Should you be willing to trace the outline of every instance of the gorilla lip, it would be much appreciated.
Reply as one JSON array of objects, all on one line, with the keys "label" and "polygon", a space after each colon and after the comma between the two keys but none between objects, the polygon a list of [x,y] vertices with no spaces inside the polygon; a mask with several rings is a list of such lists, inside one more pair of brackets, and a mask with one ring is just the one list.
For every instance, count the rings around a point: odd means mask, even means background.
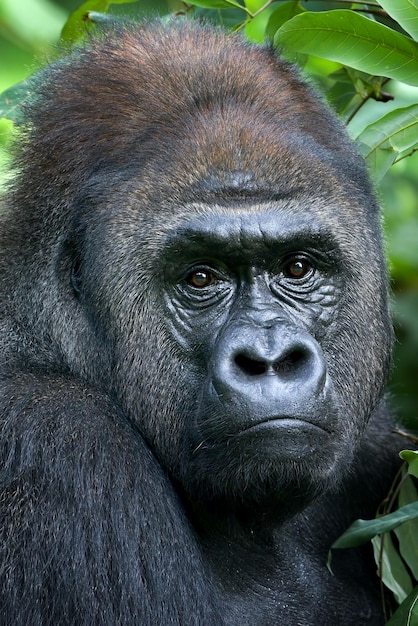
[{"label": "gorilla lip", "polygon": [[246,428],[242,429],[236,434],[240,435],[245,433],[261,431],[267,429],[271,429],[271,430],[279,428],[281,429],[286,428],[293,431],[295,429],[303,429],[321,431],[327,434],[329,434],[325,428],[301,417],[293,417],[285,416],[281,417],[276,416],[268,418],[251,425]]}]

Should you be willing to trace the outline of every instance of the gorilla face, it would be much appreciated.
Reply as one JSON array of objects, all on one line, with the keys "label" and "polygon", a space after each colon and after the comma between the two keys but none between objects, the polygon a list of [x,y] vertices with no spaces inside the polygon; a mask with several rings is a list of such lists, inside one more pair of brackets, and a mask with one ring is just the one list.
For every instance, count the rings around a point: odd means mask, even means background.
[{"label": "gorilla face", "polygon": [[[328,233],[307,229],[306,217],[295,214],[289,223],[286,211],[264,206],[245,210],[235,206],[228,215],[218,209],[206,211],[204,219],[197,215],[169,238],[168,258],[173,259],[166,274],[166,304],[171,335],[194,360],[199,375],[196,381],[196,399],[187,430],[188,460],[193,469],[190,474],[215,490],[226,490],[230,495],[250,489],[253,482],[259,491],[263,483],[273,481],[282,494],[288,482],[305,481],[306,467],[316,467],[308,476],[316,482],[334,468],[344,434],[338,422],[338,402],[320,343],[333,321],[341,287],[341,278],[335,270],[335,251]],[[281,477],[278,485],[276,474]]]},{"label": "gorilla face", "polygon": [[[372,389],[376,396],[349,397],[355,387],[353,363],[347,362],[347,354],[337,354],[338,337],[350,321],[349,312],[344,316],[344,298],[355,286],[350,284],[349,259],[345,259],[336,234],[332,233],[325,220],[310,220],[306,209],[288,201],[283,206],[259,205],[244,208],[236,205],[227,212],[219,208],[205,209],[204,216],[198,211],[167,238],[167,257],[170,261],[165,274],[165,296],[167,325],[171,338],[182,349],[197,373],[192,384],[193,400],[185,428],[186,460],[183,464],[183,481],[197,494],[232,499],[289,498],[289,492],[304,493],[304,500],[331,484],[350,463],[354,449],[379,394],[383,379]],[[363,357],[359,354],[358,367]]]},{"label": "gorilla face", "polygon": [[[141,191],[133,191],[127,210],[136,211],[138,227],[132,230],[132,219],[117,211],[102,217],[103,241],[96,247],[114,260],[107,266],[106,283],[93,269],[104,265],[105,259],[95,259],[83,285],[91,284],[92,301],[97,302],[97,293],[104,293],[96,316],[102,315],[105,303],[114,302],[105,317],[107,343],[115,349],[114,390],[157,456],[194,499],[235,503],[288,502],[296,499],[301,507],[314,495],[331,486],[345,474],[368,419],[381,393],[386,375],[385,355],[390,338],[389,322],[379,303],[385,296],[378,256],[370,243],[375,233],[364,213],[342,189],[333,190],[333,179],[317,195],[311,173],[302,190],[274,199],[274,188],[233,191],[234,173],[229,190],[225,188],[226,174],[217,188],[212,178],[206,200],[184,201],[181,209],[160,203],[159,218],[145,210]],[[364,305],[365,292],[378,311],[372,320]],[[387,343],[376,344],[384,328]],[[141,199],[141,214],[135,209]],[[97,243],[97,226],[92,237]],[[146,200],[155,206],[156,198]]]}]

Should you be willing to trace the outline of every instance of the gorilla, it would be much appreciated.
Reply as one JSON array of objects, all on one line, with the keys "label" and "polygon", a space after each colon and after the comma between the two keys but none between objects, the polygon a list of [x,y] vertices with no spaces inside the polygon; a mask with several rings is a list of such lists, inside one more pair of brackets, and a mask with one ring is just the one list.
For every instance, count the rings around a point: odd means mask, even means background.
[{"label": "gorilla", "polygon": [[139,26],[119,25],[44,70],[25,108],[13,181],[1,210],[0,267],[1,302],[0,329],[0,601],[2,626],[287,626],[382,625],[383,617],[374,563],[367,549],[335,551],[332,574],[326,560],[331,543],[358,517],[373,517],[397,470],[397,443],[383,399],[392,343],[379,211],[365,167],[333,113],[287,62],[279,59],[271,48],[252,45],[210,26],[180,20],[171,25],[153,21]]}]

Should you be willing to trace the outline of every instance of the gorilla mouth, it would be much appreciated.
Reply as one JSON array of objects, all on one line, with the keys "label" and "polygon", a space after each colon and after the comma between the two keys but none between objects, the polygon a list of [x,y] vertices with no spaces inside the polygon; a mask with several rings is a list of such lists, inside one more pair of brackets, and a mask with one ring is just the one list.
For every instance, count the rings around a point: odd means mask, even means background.
[{"label": "gorilla mouth", "polygon": [[330,433],[324,427],[314,423],[302,417],[290,417],[287,416],[283,417],[270,417],[240,430],[239,433],[262,430],[269,428],[287,428],[293,430],[296,428],[312,428],[315,430],[322,430],[323,432]]},{"label": "gorilla mouth", "polygon": [[294,430],[317,431],[321,431],[329,436],[330,432],[323,427],[308,420],[304,417],[293,417],[285,416],[281,417],[275,416],[274,417],[266,418],[256,423],[240,429],[236,434],[237,436],[248,433],[255,433],[266,430],[286,430],[294,434]]},{"label": "gorilla mouth", "polygon": [[193,442],[194,455],[197,451],[207,450],[224,449],[225,445],[230,451],[235,445],[242,451],[250,451],[251,456],[261,454],[266,458],[285,459],[292,458],[297,461],[302,456],[315,453],[331,444],[330,439],[338,439],[337,434],[331,428],[327,428],[312,421],[308,417],[280,416],[263,417],[257,421],[242,420],[232,428],[230,423],[228,430],[222,427],[220,421],[215,429],[213,423],[209,433],[208,427],[199,431],[199,435]]}]

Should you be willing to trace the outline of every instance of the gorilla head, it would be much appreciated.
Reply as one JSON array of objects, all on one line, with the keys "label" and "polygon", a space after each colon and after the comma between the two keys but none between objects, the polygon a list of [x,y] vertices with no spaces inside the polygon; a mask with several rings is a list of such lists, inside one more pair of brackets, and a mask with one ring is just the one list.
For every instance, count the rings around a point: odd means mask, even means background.
[{"label": "gorilla head", "polygon": [[391,337],[378,210],[363,165],[338,122],[293,70],[269,50],[246,45],[240,38],[184,22],[170,29],[156,24],[136,30],[126,29],[92,44],[45,71],[35,104],[30,108],[19,178],[13,195],[14,217],[3,217],[3,295],[8,340],[3,340],[3,356],[9,370],[24,365],[32,371],[58,372],[86,382],[112,398],[149,445],[156,458],[186,495],[204,504],[213,501],[229,507],[275,504],[303,507],[315,494],[336,485],[349,469],[367,423],[382,394],[388,370]]}]

